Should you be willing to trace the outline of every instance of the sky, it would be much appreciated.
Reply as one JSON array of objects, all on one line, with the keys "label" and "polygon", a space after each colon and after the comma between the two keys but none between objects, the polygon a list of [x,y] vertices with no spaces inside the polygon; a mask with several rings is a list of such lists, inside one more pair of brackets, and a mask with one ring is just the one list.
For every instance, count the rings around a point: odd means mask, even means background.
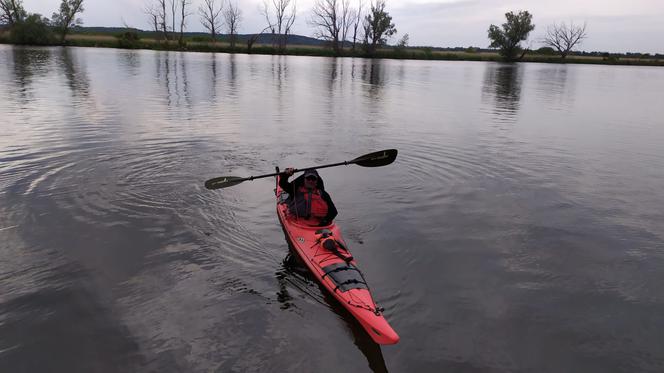
[{"label": "sky", "polygon": [[[576,49],[590,51],[664,53],[664,0],[386,0],[387,8],[399,33],[389,41],[394,43],[405,34],[409,34],[409,46],[461,47],[488,47],[487,30],[490,24],[501,25],[504,21],[504,13],[511,11],[528,10],[533,16],[533,22],[536,27],[526,44],[534,48],[543,46],[541,41],[548,26],[556,22],[572,22],[579,24],[587,23],[588,38]],[[146,4],[155,0],[84,0],[85,11],[81,16],[85,26],[121,26],[125,23],[132,27],[150,29],[147,16],[142,11]],[[239,33],[254,33],[264,28],[266,24],[258,9],[262,0],[224,0],[237,2],[242,12],[242,20]],[[307,22],[311,15],[311,9],[315,0],[295,0],[297,4],[297,16],[293,31],[297,34],[313,36],[315,32]],[[59,6],[60,0],[23,0],[26,10],[49,17]],[[204,31],[196,11],[203,0],[191,0],[191,13],[187,23],[187,31]],[[350,0],[354,5],[360,0]]]}]

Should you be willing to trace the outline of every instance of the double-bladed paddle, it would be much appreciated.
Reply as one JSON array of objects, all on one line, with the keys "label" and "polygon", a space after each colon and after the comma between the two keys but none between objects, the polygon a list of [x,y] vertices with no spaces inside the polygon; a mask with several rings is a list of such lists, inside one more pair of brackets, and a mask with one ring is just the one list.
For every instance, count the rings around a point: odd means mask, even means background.
[{"label": "double-bladed paddle", "polygon": [[[363,155],[352,160],[330,164],[304,168],[294,170],[294,172],[302,171],[310,169],[319,169],[344,165],[356,164],[363,167],[378,167],[391,164],[395,160],[398,153],[396,149],[388,149]],[[210,179],[205,182],[205,187],[210,190],[224,188],[239,184],[245,181],[275,176],[280,173],[271,173],[262,175],[246,177],[228,176],[223,176]]]}]

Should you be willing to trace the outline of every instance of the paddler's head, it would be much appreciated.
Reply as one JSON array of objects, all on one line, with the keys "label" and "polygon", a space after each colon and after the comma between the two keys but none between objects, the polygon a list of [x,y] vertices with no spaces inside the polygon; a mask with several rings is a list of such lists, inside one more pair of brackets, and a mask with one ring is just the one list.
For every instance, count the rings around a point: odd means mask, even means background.
[{"label": "paddler's head", "polygon": [[306,170],[304,173],[304,186],[308,189],[314,189],[317,187],[318,181],[319,176],[316,170]]}]

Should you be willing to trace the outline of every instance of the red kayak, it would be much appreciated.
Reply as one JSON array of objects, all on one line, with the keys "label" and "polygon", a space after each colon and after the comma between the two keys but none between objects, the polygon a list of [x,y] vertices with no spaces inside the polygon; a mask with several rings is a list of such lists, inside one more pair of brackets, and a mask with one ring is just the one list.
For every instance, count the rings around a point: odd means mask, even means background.
[{"label": "red kayak", "polygon": [[399,341],[399,337],[389,324],[382,314],[382,309],[376,305],[363,275],[358,268],[343,239],[340,230],[335,223],[324,227],[309,226],[290,216],[286,202],[287,194],[279,186],[279,176],[277,176],[276,198],[277,202],[277,214],[288,239],[294,249],[313,275],[358,321],[375,342],[379,344],[395,344]]}]

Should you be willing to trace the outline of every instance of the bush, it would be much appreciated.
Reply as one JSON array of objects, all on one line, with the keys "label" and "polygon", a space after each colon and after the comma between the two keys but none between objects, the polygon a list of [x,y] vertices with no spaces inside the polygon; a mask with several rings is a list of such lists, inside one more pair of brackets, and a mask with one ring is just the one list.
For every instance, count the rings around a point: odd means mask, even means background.
[{"label": "bush", "polygon": [[22,21],[14,25],[11,31],[10,36],[11,42],[17,44],[40,45],[49,45],[54,43],[55,39],[48,25],[49,21],[38,14],[31,14]]},{"label": "bush", "polygon": [[122,48],[129,48],[131,49],[140,47],[140,41],[139,43],[140,38],[138,33],[134,31],[126,31],[116,36],[118,39],[118,46]]},{"label": "bush", "polygon": [[189,39],[193,42],[212,42],[212,38],[208,36],[194,36]]},{"label": "bush", "polygon": [[556,52],[553,48],[549,47],[542,47],[536,50],[535,49],[535,54],[546,55],[555,55],[556,53]]}]

